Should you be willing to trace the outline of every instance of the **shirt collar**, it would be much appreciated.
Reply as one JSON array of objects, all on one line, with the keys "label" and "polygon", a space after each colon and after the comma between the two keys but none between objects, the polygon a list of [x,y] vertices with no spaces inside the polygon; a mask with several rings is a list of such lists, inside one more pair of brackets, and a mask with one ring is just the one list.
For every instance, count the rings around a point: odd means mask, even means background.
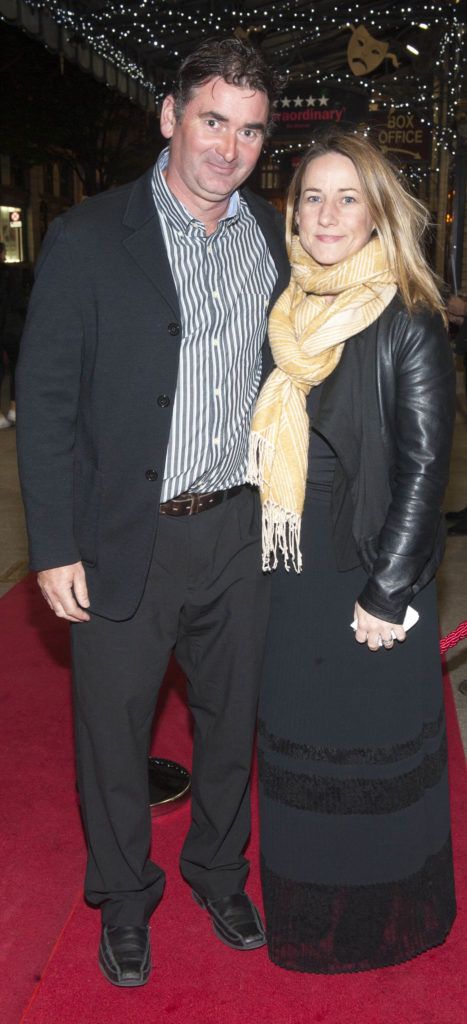
[{"label": "shirt collar", "polygon": [[[167,219],[180,231],[188,232],[191,226],[197,226],[201,224],[172,193],[167,184],[164,172],[167,167],[169,159],[169,147],[166,147],[159,156],[154,167],[152,179],[152,188],[154,200],[157,208],[162,210]],[[226,222],[228,226],[239,218],[241,209],[240,194],[236,190],[230,198],[227,210],[219,222]]]}]

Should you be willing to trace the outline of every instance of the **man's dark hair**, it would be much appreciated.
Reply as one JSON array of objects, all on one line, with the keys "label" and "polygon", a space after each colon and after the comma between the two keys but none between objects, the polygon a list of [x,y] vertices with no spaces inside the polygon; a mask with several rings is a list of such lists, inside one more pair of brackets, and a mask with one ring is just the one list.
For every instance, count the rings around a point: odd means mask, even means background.
[{"label": "man's dark hair", "polygon": [[[193,96],[194,91],[212,78],[222,78],[229,84],[265,93],[269,101],[270,112],[280,93],[283,83],[283,77],[280,73],[268,66],[257,49],[232,37],[221,39],[209,39],[200,44],[181,64],[171,91],[175,101],[175,115],[178,120],[182,117],[186,105]],[[266,130],[270,131],[273,121],[271,116]]]}]

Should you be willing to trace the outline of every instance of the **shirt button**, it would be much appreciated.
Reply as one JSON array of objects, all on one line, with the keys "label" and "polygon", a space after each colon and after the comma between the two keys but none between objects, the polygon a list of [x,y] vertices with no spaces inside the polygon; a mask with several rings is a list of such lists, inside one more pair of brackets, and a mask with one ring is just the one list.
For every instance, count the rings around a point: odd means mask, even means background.
[{"label": "shirt button", "polygon": [[157,399],[157,403],[161,408],[165,408],[169,406],[170,404],[170,397],[164,394],[160,394]]},{"label": "shirt button", "polygon": [[219,340],[218,338],[214,338],[213,340],[213,344],[214,346],[218,346],[219,344]]},{"label": "shirt button", "polygon": [[170,335],[175,336],[179,334],[180,332],[180,324],[179,324],[175,322],[172,322],[168,324],[168,330]]},{"label": "shirt button", "polygon": [[158,472],[154,469],[149,469],[145,471],[145,476],[148,481],[156,481],[158,478]]},{"label": "shirt button", "polygon": [[213,438],[213,442],[215,445],[219,445],[220,441],[219,437],[215,437]]},{"label": "shirt button", "polygon": [[216,388],[214,389],[214,393],[217,397],[218,396],[220,395],[220,388]]},{"label": "shirt button", "polygon": [[215,299],[219,299],[219,293],[218,291],[214,291],[213,293],[212,291],[212,298]]}]

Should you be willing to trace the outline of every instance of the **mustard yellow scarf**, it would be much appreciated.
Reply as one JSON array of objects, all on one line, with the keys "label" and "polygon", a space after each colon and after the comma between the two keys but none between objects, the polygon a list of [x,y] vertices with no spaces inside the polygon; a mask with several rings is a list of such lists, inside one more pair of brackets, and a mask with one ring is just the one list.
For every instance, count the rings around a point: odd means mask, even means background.
[{"label": "mustard yellow scarf", "polygon": [[[377,237],[372,239],[358,252],[339,264],[327,267],[316,263],[301,245],[298,236],[293,236],[291,251],[292,280],[273,307],[269,322],[269,340],[276,365],[260,392],[252,420],[248,480],[259,486],[263,510],[263,570],[274,569],[278,563],[278,550],[283,553],[286,569],[291,561],[296,571],[301,571],[300,530],[305,494],[308,461],[309,423],[306,408],[306,395],[334,371],[340,359],[345,341],[375,321],[394,296],[396,285]],[[326,302],[325,296],[336,296],[331,303]]]}]

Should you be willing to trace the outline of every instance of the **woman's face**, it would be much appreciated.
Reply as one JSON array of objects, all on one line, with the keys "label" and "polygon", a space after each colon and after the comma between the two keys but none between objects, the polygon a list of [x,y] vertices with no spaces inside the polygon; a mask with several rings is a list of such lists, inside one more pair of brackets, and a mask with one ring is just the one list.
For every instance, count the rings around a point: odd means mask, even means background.
[{"label": "woman's face", "polygon": [[375,226],[364,198],[356,169],[349,157],[336,153],[330,153],[312,159],[305,172],[302,181],[302,189],[296,216],[301,246],[319,263],[325,265],[337,264],[363,248],[369,240]]}]

